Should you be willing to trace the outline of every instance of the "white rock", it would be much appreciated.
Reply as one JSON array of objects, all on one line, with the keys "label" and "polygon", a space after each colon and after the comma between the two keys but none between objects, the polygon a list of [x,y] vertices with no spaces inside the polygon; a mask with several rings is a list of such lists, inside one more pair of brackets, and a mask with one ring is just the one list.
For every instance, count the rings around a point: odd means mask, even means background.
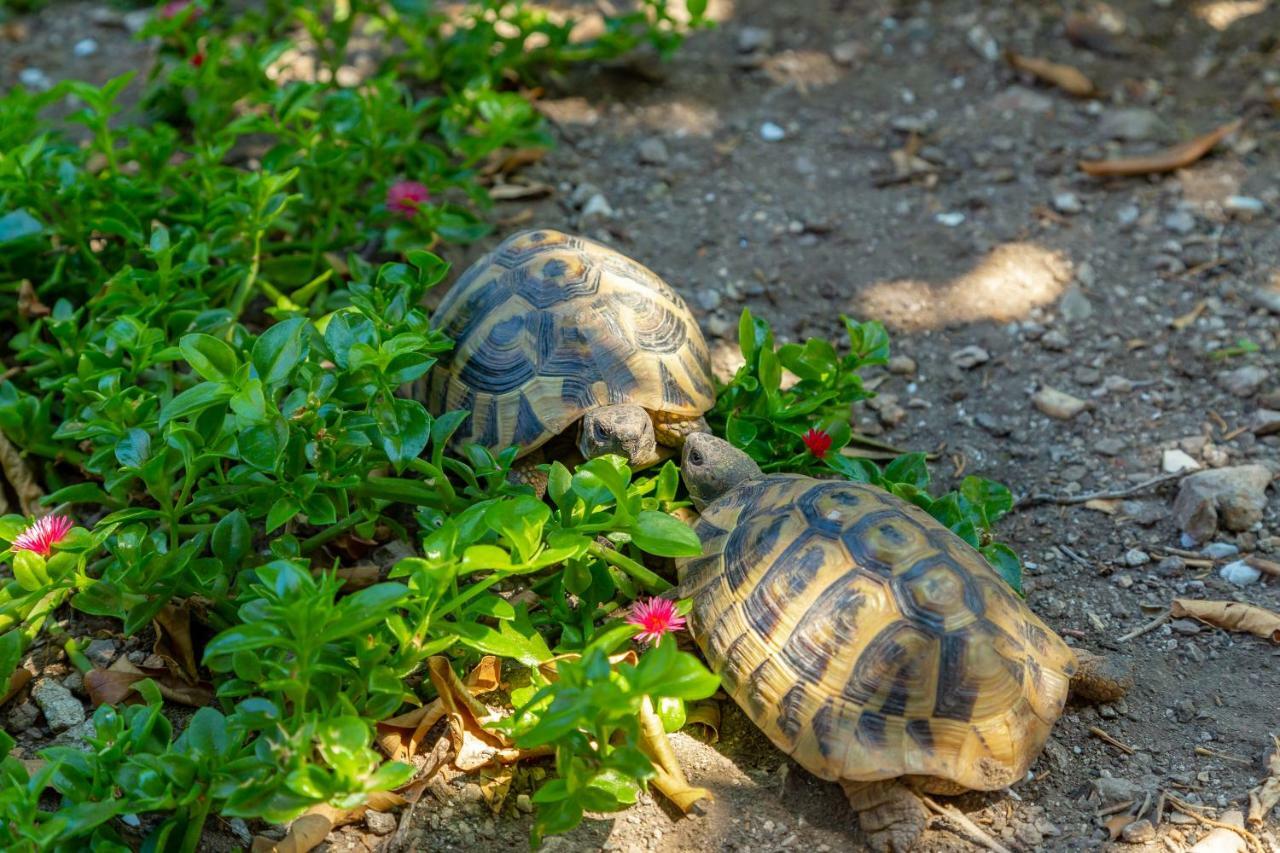
[{"label": "white rock", "polygon": [[1239,547],[1231,543],[1221,542],[1214,542],[1205,546],[1201,551],[1204,556],[1213,559],[1223,559],[1237,555],[1239,552]]},{"label": "white rock", "polygon": [[965,214],[958,212],[943,212],[935,215],[935,220],[942,225],[946,227],[957,227],[965,222]]},{"label": "white rock", "polygon": [[584,227],[601,224],[604,220],[612,219],[615,214],[608,201],[603,194],[596,194],[589,199],[582,209],[579,223]]},{"label": "white rock", "polygon": [[86,718],[84,707],[65,686],[51,679],[39,679],[31,691],[32,698],[41,709],[50,728],[56,732],[61,732],[85,722]]},{"label": "white rock", "polygon": [[1176,233],[1185,235],[1194,231],[1196,227],[1196,221],[1194,216],[1186,210],[1178,210],[1169,214],[1164,218],[1163,223],[1167,229]]},{"label": "white rock", "polygon": [[1127,551],[1124,556],[1124,564],[1130,567],[1138,567],[1149,563],[1151,558],[1146,552],[1136,548],[1132,548]]},{"label": "white rock", "polygon": [[1054,209],[1061,213],[1068,214],[1074,214],[1082,212],[1084,208],[1078,196],[1070,192],[1062,192],[1053,196],[1052,203]]},{"label": "white rock", "polygon": [[1173,509],[1174,519],[1180,529],[1195,539],[1203,541],[1213,536],[1221,526],[1233,531],[1243,531],[1260,521],[1267,504],[1266,490],[1272,478],[1271,470],[1261,464],[1217,468],[1190,474],[1182,480]]},{"label": "white rock", "polygon": [[1195,459],[1185,452],[1179,449],[1166,449],[1162,455],[1162,472],[1171,474],[1186,471],[1195,471],[1203,467]]},{"label": "white rock", "polygon": [[371,810],[366,812],[365,817],[365,822],[370,831],[377,835],[387,835],[396,830],[397,826],[397,820],[394,816],[385,812]]},{"label": "white rock", "polygon": [[967,31],[966,38],[968,44],[978,55],[987,61],[993,63],[999,60],[1001,53],[999,43],[981,24],[976,24]]},{"label": "white rock", "polygon": [[640,163],[651,165],[665,165],[669,160],[669,152],[663,140],[658,137],[649,137],[640,142],[637,148],[637,157]]},{"label": "white rock", "polygon": [[19,74],[19,79],[22,84],[30,89],[38,91],[44,91],[52,88],[52,82],[45,73],[41,69],[34,67],[28,67],[23,69]]},{"label": "white rock", "polygon": [[1065,420],[1073,418],[1085,410],[1089,404],[1085,401],[1050,387],[1046,386],[1035,393],[1032,398],[1033,405],[1041,412],[1050,417]]},{"label": "white rock", "polygon": [[1225,211],[1237,217],[1244,219],[1250,219],[1265,212],[1265,204],[1259,199],[1248,196],[1232,195],[1226,199],[1223,206]]},{"label": "white rock", "polygon": [[1261,576],[1261,572],[1244,561],[1240,560],[1223,566],[1219,573],[1222,578],[1237,586],[1248,586],[1258,581]]},{"label": "white rock", "polygon": [[1264,368],[1258,365],[1246,365],[1223,373],[1218,377],[1221,385],[1232,394],[1241,397],[1249,397],[1256,393],[1261,386],[1269,378],[1269,372]]},{"label": "white rock", "polygon": [[1078,322],[1089,319],[1094,313],[1092,304],[1083,291],[1078,287],[1072,286],[1065,291],[1059,303],[1059,310],[1064,320],[1071,322]]},{"label": "white rock", "polygon": [[766,51],[772,48],[774,43],[774,35],[772,31],[764,28],[752,26],[746,26],[739,30],[737,41],[737,49],[743,53],[752,53],[758,51]]},{"label": "white rock", "polygon": [[79,58],[85,58],[94,55],[98,50],[98,44],[93,38],[85,38],[77,42],[73,47],[73,55]]},{"label": "white rock", "polygon": [[952,363],[962,369],[970,369],[990,361],[990,354],[982,347],[975,345],[969,345],[951,353],[949,358]]},{"label": "white rock", "polygon": [[1125,108],[1106,111],[1099,123],[1099,133],[1106,138],[1122,139],[1131,141],[1150,139],[1160,135],[1164,127],[1162,121],[1155,112],[1144,108]]},{"label": "white rock", "polygon": [[773,122],[764,122],[760,127],[759,132],[761,137],[764,141],[771,142],[780,141],[786,137],[786,131],[780,126]]}]

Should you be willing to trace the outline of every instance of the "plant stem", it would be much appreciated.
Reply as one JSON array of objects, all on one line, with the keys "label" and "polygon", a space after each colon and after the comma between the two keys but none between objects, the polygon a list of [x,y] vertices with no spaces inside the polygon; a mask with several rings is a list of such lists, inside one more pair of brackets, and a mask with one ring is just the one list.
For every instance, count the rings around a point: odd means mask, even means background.
[{"label": "plant stem", "polygon": [[451,505],[456,499],[456,493],[444,472],[439,468],[426,460],[419,458],[413,458],[409,463],[410,468],[431,478],[434,485],[441,489],[447,502]]},{"label": "plant stem", "polygon": [[588,548],[591,553],[623,571],[647,589],[661,592],[673,587],[670,583],[638,562],[616,551],[603,547],[597,542],[592,542]]},{"label": "plant stem", "polygon": [[[249,271],[238,286],[228,306],[233,318],[238,321],[251,296],[260,268],[263,231],[255,228],[254,235],[254,249]],[[234,323],[228,333],[228,340],[232,336],[234,329]]]},{"label": "plant stem", "polygon": [[345,518],[303,541],[300,545],[300,551],[305,554],[310,552],[358,524],[361,520],[361,516],[355,512]]},{"label": "plant stem", "polygon": [[195,803],[195,809],[187,823],[180,849],[184,853],[194,853],[199,847],[205,823],[212,804],[208,792]]}]

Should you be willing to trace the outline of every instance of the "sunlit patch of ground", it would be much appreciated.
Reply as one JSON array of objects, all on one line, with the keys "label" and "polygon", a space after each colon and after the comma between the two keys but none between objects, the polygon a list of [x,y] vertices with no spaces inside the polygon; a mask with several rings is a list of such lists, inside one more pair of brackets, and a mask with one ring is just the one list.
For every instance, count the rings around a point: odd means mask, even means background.
[{"label": "sunlit patch of ground", "polygon": [[850,302],[855,316],[876,318],[896,329],[914,331],[988,320],[1003,322],[1025,318],[1032,309],[1056,302],[1071,278],[1071,262],[1060,252],[1046,249],[1033,243],[1013,242],[996,247],[970,271],[952,280],[940,283],[909,279],[876,282],[860,292]]}]

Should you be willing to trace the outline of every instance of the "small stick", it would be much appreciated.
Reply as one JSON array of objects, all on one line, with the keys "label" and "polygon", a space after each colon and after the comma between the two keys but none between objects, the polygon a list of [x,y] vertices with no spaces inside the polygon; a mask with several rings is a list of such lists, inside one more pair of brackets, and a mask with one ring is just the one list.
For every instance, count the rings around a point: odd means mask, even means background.
[{"label": "small stick", "polygon": [[1094,726],[1089,729],[1090,733],[1101,740],[1119,749],[1126,754],[1131,755],[1135,753],[1136,749],[1120,741],[1098,727]]},{"label": "small stick", "polygon": [[1091,565],[1089,561],[1067,546],[1059,543],[1056,547],[1070,558],[1079,564],[1086,567]]},{"label": "small stick", "polygon": [[1131,808],[1134,804],[1136,800],[1129,799],[1097,811],[1097,816],[1104,817],[1123,812]]},{"label": "small stick", "polygon": [[1241,426],[1222,436],[1221,441],[1229,441],[1237,437],[1243,433],[1249,430],[1249,426]]},{"label": "small stick", "polygon": [[1036,494],[1025,497],[1015,504],[1015,509],[1043,503],[1051,503],[1061,505],[1070,505],[1081,504],[1093,500],[1126,498],[1183,478],[1191,471],[1181,471],[1155,477],[1127,488],[1108,491],[1101,491],[1075,495],[1060,495]]},{"label": "small stick", "polygon": [[1280,577],[1280,563],[1259,557],[1254,554],[1244,558],[1246,563],[1261,572],[1268,575]]},{"label": "small stick", "polygon": [[1248,766],[1252,766],[1254,762],[1247,759],[1216,751],[1203,746],[1197,746],[1194,750],[1195,754],[1203,756],[1216,758]]},{"label": "small stick", "polygon": [[947,818],[955,823],[968,834],[970,838],[994,853],[1011,853],[1011,851],[993,838],[965,815],[953,806],[941,806],[927,797],[921,797],[922,800],[928,808],[937,814]]},{"label": "small stick", "polygon": [[1163,625],[1171,619],[1171,612],[1167,610],[1156,618],[1140,627],[1118,638],[1116,642],[1126,642],[1140,636],[1147,634]]},{"label": "small stick", "polygon": [[1190,805],[1173,796],[1167,796],[1168,805],[1210,827],[1225,829],[1233,831],[1242,837],[1251,851],[1256,849],[1265,853],[1265,848],[1253,833],[1241,827],[1209,818],[1197,811]]}]

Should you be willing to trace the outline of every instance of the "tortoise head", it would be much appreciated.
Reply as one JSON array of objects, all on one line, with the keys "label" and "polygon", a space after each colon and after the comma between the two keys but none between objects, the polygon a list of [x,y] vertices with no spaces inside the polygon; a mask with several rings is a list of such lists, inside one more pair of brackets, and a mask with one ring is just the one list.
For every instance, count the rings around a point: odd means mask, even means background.
[{"label": "tortoise head", "polygon": [[696,508],[701,511],[705,506],[733,489],[743,482],[762,475],[761,469],[749,456],[726,441],[706,433],[695,433],[688,436],[683,446],[681,467],[685,484]]},{"label": "tortoise head", "polygon": [[657,450],[654,426],[649,412],[639,405],[631,404],[618,404],[589,411],[583,416],[578,444],[578,449],[587,460],[607,454],[614,454],[626,458],[633,469],[651,464],[657,460]]}]

